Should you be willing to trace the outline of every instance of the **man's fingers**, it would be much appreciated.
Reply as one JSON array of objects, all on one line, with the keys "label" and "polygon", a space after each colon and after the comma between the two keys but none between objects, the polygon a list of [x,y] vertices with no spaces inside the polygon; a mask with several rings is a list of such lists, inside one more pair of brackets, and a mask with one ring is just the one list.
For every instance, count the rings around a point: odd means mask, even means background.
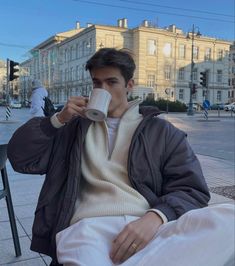
[{"label": "man's fingers", "polygon": [[132,255],[133,250],[130,250],[129,248],[132,242],[133,241],[129,238],[126,238],[124,242],[120,243],[117,244],[112,257],[111,257],[113,262],[116,263],[120,263],[123,259],[126,253],[127,254],[128,252],[128,257]]},{"label": "man's fingers", "polygon": [[143,248],[139,248],[141,244],[139,242],[137,245],[137,241],[133,241],[129,246],[129,247],[126,252],[125,252],[123,256],[120,260],[121,263],[125,261],[130,257]]},{"label": "man's fingers", "polygon": [[[128,258],[134,254],[135,252],[136,251],[131,246],[135,239],[136,239],[137,235],[134,228],[133,227],[132,223],[129,223],[124,229],[116,238],[113,242],[112,249],[110,256],[112,260],[114,263],[118,263],[122,261],[124,257]],[[135,249],[136,249],[135,245],[134,244]]]},{"label": "man's fingers", "polygon": [[162,220],[159,216],[152,212],[149,212],[140,218],[126,225],[122,232],[118,234],[118,235],[114,241],[110,255],[110,257],[114,263],[120,263],[125,261],[137,252],[143,249],[153,238],[162,222]]},{"label": "man's fingers", "polygon": [[67,122],[76,116],[80,116],[84,117],[85,115],[84,113],[88,100],[87,98],[79,96],[74,96],[70,98],[69,98],[68,102],[65,105],[61,111],[60,111],[58,116],[59,120],[63,122],[63,123]]}]

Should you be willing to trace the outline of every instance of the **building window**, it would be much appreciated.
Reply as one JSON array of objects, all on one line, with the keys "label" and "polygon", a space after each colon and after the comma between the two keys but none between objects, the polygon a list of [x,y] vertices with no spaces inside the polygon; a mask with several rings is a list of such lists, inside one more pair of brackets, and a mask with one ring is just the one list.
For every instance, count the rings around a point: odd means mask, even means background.
[{"label": "building window", "polygon": [[73,46],[71,46],[70,49],[70,55],[69,58],[71,62],[73,59]]},{"label": "building window", "polygon": [[148,40],[147,43],[147,54],[150,55],[156,55],[157,44],[156,40]]},{"label": "building window", "polygon": [[218,83],[222,83],[222,70],[217,70],[217,81]]},{"label": "building window", "polygon": [[147,87],[151,87],[152,89],[155,85],[155,75],[151,74],[147,75]]},{"label": "building window", "polygon": [[63,72],[63,70],[60,70],[60,77],[59,79],[62,83],[64,81]]},{"label": "building window", "polygon": [[76,59],[80,58],[79,57],[79,43],[77,43],[76,46]]},{"label": "building window", "polygon": [[66,48],[64,51],[64,58],[65,62],[68,62],[69,60],[69,55],[68,57],[69,53],[69,52]]},{"label": "building window", "polygon": [[167,57],[171,57],[172,50],[171,43],[165,43],[164,47],[163,48],[163,54]]},{"label": "building window", "polygon": [[165,66],[165,71],[164,76],[165,74],[165,80],[170,80],[171,78],[171,67],[172,66],[169,65]]},{"label": "building window", "polygon": [[229,55],[229,51],[227,50],[225,50],[225,57],[228,57]]},{"label": "building window", "polygon": [[179,100],[184,100],[184,89],[179,89]]},{"label": "building window", "polygon": [[69,73],[68,69],[65,69],[65,81],[68,81],[68,73]]},{"label": "building window", "polygon": [[232,55],[232,59],[235,63],[235,53],[233,53]]},{"label": "building window", "polygon": [[185,59],[185,45],[184,44],[180,44],[179,47],[179,59]]},{"label": "building window", "polygon": [[195,46],[194,45],[193,52],[193,57],[194,59],[198,59],[199,57],[199,47]]},{"label": "building window", "polygon": [[178,80],[184,80],[185,78],[185,68],[183,67],[179,69],[179,73]]},{"label": "building window", "polygon": [[78,80],[81,81],[82,77],[82,67],[79,68],[78,76]]},{"label": "building window", "polygon": [[205,53],[205,60],[207,61],[211,60],[211,48],[206,48]]},{"label": "building window", "polygon": [[217,93],[217,102],[221,102],[222,100],[222,91],[218,90]]},{"label": "building window", "polygon": [[198,79],[198,69],[196,68],[194,68],[192,73],[193,75],[193,81],[197,81]]},{"label": "building window", "polygon": [[71,67],[70,70],[70,76],[69,81],[73,81],[74,79],[73,71],[73,67]]},{"label": "building window", "polygon": [[84,41],[82,43],[82,56],[84,56],[88,53],[86,53],[87,51],[87,43],[88,42]]},{"label": "building window", "polygon": [[79,66],[77,64],[76,69],[76,80],[80,79],[79,78]]},{"label": "building window", "polygon": [[221,49],[219,49],[217,53],[217,60],[221,61],[223,58],[223,50]]}]

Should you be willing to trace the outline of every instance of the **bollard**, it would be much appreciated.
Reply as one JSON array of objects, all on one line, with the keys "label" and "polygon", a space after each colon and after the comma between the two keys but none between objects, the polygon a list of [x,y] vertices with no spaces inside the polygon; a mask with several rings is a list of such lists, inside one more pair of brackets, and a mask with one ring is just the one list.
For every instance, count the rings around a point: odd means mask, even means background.
[{"label": "bollard", "polygon": [[208,119],[208,111],[205,107],[204,112],[204,117],[207,121]]},{"label": "bollard", "polygon": [[8,120],[11,116],[11,111],[10,106],[6,106],[6,121],[8,121]]}]

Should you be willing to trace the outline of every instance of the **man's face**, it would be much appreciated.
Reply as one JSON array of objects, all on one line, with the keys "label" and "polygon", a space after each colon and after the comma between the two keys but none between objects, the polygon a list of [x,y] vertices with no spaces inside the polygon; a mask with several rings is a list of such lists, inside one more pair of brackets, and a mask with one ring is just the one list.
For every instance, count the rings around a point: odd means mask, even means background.
[{"label": "man's face", "polygon": [[128,81],[127,85],[125,84],[125,80],[121,73],[119,69],[114,67],[103,67],[105,68],[100,68],[92,69],[90,74],[93,82],[93,87],[94,89],[98,88],[102,88],[106,90],[111,94],[112,98],[110,103],[108,112],[108,116],[113,117],[120,117],[126,110],[128,108],[127,93],[129,91],[132,89],[134,84],[132,79]]}]

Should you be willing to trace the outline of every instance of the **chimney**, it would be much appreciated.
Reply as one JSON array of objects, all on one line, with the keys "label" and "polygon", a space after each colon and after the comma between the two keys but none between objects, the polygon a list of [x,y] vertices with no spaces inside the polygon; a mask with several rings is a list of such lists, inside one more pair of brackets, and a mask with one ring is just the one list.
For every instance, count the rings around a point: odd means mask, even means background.
[{"label": "chimney", "polygon": [[123,23],[122,27],[123,25],[123,28],[128,28],[127,20],[128,19],[124,18],[122,19]]},{"label": "chimney", "polygon": [[149,27],[149,22],[146,20],[144,20],[142,24],[144,27]]},{"label": "chimney", "polygon": [[123,19],[118,19],[117,21],[118,27],[122,27],[122,23],[123,25],[122,20]]},{"label": "chimney", "polygon": [[173,24],[169,26],[168,29],[169,31],[175,33],[176,31],[176,26]]},{"label": "chimney", "polygon": [[87,28],[92,26],[94,24],[90,23],[87,23]]},{"label": "chimney", "polygon": [[78,20],[76,23],[76,29],[80,29],[80,22]]}]

